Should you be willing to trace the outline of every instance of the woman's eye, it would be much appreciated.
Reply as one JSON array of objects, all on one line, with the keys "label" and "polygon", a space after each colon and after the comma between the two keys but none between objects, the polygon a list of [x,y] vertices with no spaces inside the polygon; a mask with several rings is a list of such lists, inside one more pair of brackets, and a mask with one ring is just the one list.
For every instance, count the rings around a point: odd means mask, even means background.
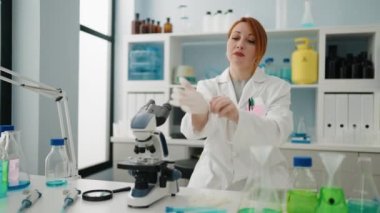
[{"label": "woman's eye", "polygon": [[256,43],[255,40],[249,40],[247,41],[251,44],[255,44]]},{"label": "woman's eye", "polygon": [[241,38],[237,37],[232,37],[231,39],[235,40],[239,40]]}]

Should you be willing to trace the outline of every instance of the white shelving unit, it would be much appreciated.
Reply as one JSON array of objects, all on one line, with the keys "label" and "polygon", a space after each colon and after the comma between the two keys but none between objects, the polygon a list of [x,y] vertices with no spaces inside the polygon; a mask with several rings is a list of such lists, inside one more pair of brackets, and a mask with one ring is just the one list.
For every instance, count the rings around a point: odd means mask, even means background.
[{"label": "white shelving unit", "polygon": [[[276,59],[289,58],[295,49],[294,39],[298,37],[308,37],[313,41],[312,45],[318,53],[319,60],[318,65],[318,83],[310,85],[291,85],[292,99],[292,106],[294,117],[295,129],[300,116],[305,117],[306,123],[310,128],[312,139],[312,144],[297,144],[285,143],[279,146],[289,156],[299,153],[308,153],[324,151],[338,151],[347,153],[349,157],[355,158],[361,155],[370,155],[380,162],[380,139],[380,26],[355,26],[347,27],[277,30],[268,30],[268,45],[266,57],[271,56]],[[126,97],[130,93],[159,93],[163,95],[163,101],[169,100],[171,88],[178,87],[173,82],[173,72],[177,66],[184,64],[192,66],[196,71],[196,78],[200,79],[212,77],[216,71],[221,72],[228,66],[225,56],[227,37],[225,33],[196,33],[192,34],[161,34],[129,35],[124,38],[125,56],[129,55],[130,45],[138,43],[162,43],[164,48],[163,67],[163,80],[128,80],[128,59],[122,68],[124,78],[123,93]],[[369,94],[373,100],[372,107],[373,120],[372,127],[377,136],[372,145],[363,145],[357,140],[355,144],[331,143],[332,138],[326,138],[324,130],[325,126],[324,115],[325,111],[325,94]],[[358,49],[362,48],[367,51],[374,66],[374,77],[370,79],[327,79],[325,75],[325,67],[328,44],[337,44],[346,51],[364,51]],[[185,149],[189,147],[202,147],[202,141],[188,141],[184,139],[173,139],[169,137],[169,122],[165,123],[163,131],[167,138],[169,146]],[[114,137],[110,140],[119,145],[126,144],[132,144],[131,140],[127,138]],[[177,150],[174,158],[180,158],[182,154],[189,152]],[[128,104],[125,99],[123,109],[127,110]],[[380,171],[378,171],[379,179],[377,180],[380,185]],[[352,158],[348,162],[355,162]]]}]

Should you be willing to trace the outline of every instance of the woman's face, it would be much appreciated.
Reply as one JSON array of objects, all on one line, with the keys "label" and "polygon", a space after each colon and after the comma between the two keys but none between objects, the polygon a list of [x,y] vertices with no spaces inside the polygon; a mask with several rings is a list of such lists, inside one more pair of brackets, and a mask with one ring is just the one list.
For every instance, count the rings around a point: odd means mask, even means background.
[{"label": "woman's face", "polygon": [[250,69],[250,70],[254,69],[254,63],[256,55],[256,39],[253,34],[253,32],[248,24],[244,22],[241,22],[235,26],[232,31],[227,43],[227,57],[230,63],[239,68],[244,69]]}]

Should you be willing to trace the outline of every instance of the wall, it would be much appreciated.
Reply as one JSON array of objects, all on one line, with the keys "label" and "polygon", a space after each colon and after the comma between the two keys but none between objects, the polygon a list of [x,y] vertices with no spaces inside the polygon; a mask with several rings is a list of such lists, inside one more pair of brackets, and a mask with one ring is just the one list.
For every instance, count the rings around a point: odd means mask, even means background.
[{"label": "wall", "polygon": [[[13,33],[14,37],[13,42],[13,69],[23,75],[40,82],[65,90],[69,98],[69,109],[71,117],[74,140],[77,141],[77,119],[78,85],[79,29],[79,0],[70,1],[50,0],[15,0],[13,3]],[[49,143],[50,139],[61,135],[59,125],[56,105],[54,101],[25,90],[15,87],[13,97],[13,105],[12,120],[17,129],[22,130],[22,144],[24,149],[25,155],[29,159],[28,166],[31,174],[44,174],[44,160],[50,149]]]},{"label": "wall", "polygon": [[[218,9],[224,12],[228,9],[233,9],[237,17],[248,15],[255,17],[263,24],[265,28],[270,29],[274,28],[275,24],[275,8],[276,0],[236,0],[232,1],[226,0],[223,1],[217,0],[140,0],[136,2],[136,12],[140,12],[142,18],[150,17],[156,20],[165,21],[167,17],[172,17],[174,27],[174,31],[178,20],[179,13],[177,8],[179,4],[184,4],[188,5],[188,12],[190,19],[193,24],[193,30],[196,31],[198,26],[200,26],[203,15],[208,11],[215,13]],[[376,0],[364,0],[360,1],[354,0],[311,0],[312,14],[317,26],[355,25],[362,24],[373,24],[380,23],[380,14],[377,12],[380,7],[380,1]],[[304,0],[284,0],[287,1],[288,26],[291,28],[299,27],[303,13]],[[198,29],[201,30],[201,26]]]}]

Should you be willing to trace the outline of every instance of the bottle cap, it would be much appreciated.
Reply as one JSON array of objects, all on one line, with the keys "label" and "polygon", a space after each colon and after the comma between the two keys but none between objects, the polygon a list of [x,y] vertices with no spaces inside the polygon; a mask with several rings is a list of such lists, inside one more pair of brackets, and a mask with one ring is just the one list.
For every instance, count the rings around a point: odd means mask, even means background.
[{"label": "bottle cap", "polygon": [[269,57],[265,59],[265,63],[273,62],[275,60],[271,57]]},{"label": "bottle cap", "polygon": [[293,166],[296,167],[311,167],[312,165],[312,158],[308,156],[295,156],[293,159]]},{"label": "bottle cap", "polygon": [[5,131],[14,131],[14,126],[12,125],[0,125],[0,133],[1,133]]},{"label": "bottle cap", "polygon": [[290,59],[288,58],[284,58],[283,61],[284,62],[286,63],[290,62]]},{"label": "bottle cap", "polygon": [[64,145],[64,139],[60,138],[52,138],[54,139],[50,139],[52,140],[50,141],[52,146],[60,146]]}]

